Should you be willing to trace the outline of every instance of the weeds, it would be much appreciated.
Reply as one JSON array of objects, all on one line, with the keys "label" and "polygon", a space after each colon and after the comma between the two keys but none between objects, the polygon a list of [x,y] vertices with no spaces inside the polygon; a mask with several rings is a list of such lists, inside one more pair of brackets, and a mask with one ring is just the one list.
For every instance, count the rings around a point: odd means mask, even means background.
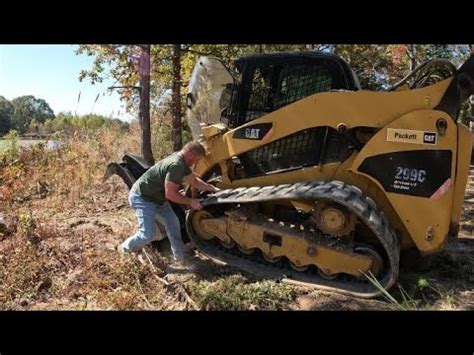
[{"label": "weeds", "polygon": [[296,294],[294,288],[287,285],[267,280],[255,282],[249,282],[246,278],[241,275],[232,275],[213,282],[203,281],[196,282],[196,281],[189,282],[187,285],[191,294],[201,309],[210,310],[279,310],[284,309],[287,304],[293,300]]},{"label": "weeds", "polygon": [[451,305],[455,304],[456,300],[455,296],[452,292],[445,289],[434,280],[429,280],[420,276],[416,281],[409,284],[409,292],[399,283],[397,284],[398,288],[398,292],[394,291],[391,293],[383,288],[383,287],[370,271],[368,274],[363,273],[369,281],[379,290],[384,298],[397,309],[405,311],[425,309],[429,309],[433,308],[435,303],[439,302],[443,302]]},{"label": "weeds", "polygon": [[16,160],[18,156],[20,151],[19,142],[19,136],[16,130],[11,130],[4,138],[3,144],[0,144],[0,158],[2,158],[4,164],[8,163],[12,163]]}]

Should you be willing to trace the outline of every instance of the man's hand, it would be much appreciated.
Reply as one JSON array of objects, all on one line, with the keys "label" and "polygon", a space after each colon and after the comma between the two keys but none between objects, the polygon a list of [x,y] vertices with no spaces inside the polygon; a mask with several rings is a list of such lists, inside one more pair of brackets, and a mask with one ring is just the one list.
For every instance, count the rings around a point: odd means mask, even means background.
[{"label": "man's hand", "polygon": [[202,208],[202,206],[199,200],[197,199],[191,199],[190,204],[191,208],[195,210],[201,210]]},{"label": "man's hand", "polygon": [[215,186],[203,181],[203,180],[193,174],[192,174],[184,178],[186,182],[186,183],[199,190],[205,192],[215,193],[221,191],[221,189],[220,189]]}]

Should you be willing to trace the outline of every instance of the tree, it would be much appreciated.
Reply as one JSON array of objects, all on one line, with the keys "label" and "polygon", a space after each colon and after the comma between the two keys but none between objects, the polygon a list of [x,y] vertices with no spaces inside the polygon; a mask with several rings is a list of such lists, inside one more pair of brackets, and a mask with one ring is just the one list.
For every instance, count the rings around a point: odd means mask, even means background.
[{"label": "tree", "polygon": [[30,123],[28,127],[28,132],[34,134],[39,132],[39,127],[38,123],[34,118]]},{"label": "tree", "polygon": [[342,45],[338,44],[333,46],[334,53],[344,59],[352,68],[356,73],[359,78],[362,88],[366,90],[381,90],[386,89],[390,81],[396,81],[402,77],[401,73],[405,71],[406,67],[399,54],[400,49],[393,45]]},{"label": "tree", "polygon": [[[121,85],[121,99],[125,102],[128,112],[138,112],[141,136],[141,153],[146,162],[153,163],[154,159],[151,148],[150,115],[150,106],[154,107],[151,99],[155,100],[164,92],[162,83],[167,81],[169,72],[159,72],[160,63],[166,60],[162,50],[165,49],[165,54],[169,54],[164,46],[156,46],[144,45],[140,46],[124,45],[81,45],[75,53],[96,56],[91,69],[80,71],[79,80],[90,79],[92,84],[102,81],[104,76],[108,74]],[[105,73],[105,66],[110,67],[110,73]]]},{"label": "tree", "polygon": [[142,45],[141,48],[139,69],[140,87],[140,104],[139,114],[141,126],[141,145],[142,155],[146,162],[151,165],[154,164],[154,159],[151,147],[150,113],[150,45]]},{"label": "tree", "polygon": [[[474,96],[473,94],[470,98],[470,109],[471,107],[470,113],[471,119],[474,119]],[[471,56],[474,56],[474,46],[473,44],[469,44],[469,51]],[[471,131],[473,130],[474,124],[471,120],[470,125]]]},{"label": "tree", "polygon": [[3,135],[8,133],[12,127],[11,124],[11,116],[12,118],[14,112],[14,108],[12,104],[7,99],[2,96],[0,96],[0,135]]},{"label": "tree", "polygon": [[[358,75],[363,89],[370,90],[384,90],[405,76],[412,69],[427,59],[434,57],[442,57],[457,61],[461,61],[469,47],[465,45],[365,45],[297,44],[277,44],[241,45],[231,44],[223,45],[201,44],[189,45],[150,45],[150,109],[152,113],[161,112],[161,115],[152,115],[151,119],[162,119],[171,111],[171,136],[174,150],[178,150],[182,144],[183,113],[185,106],[185,92],[193,69],[198,58],[203,55],[219,57],[228,67],[233,67],[233,60],[238,57],[264,52],[311,50],[321,50],[333,52],[347,61]],[[80,81],[88,77],[93,83],[102,81],[106,76],[114,78],[124,88],[121,93],[129,112],[137,112],[140,108],[140,94],[131,87],[142,86],[139,73],[139,61],[141,50],[139,46],[125,45],[81,45],[76,53],[95,57],[91,68],[80,73]],[[171,93],[171,102],[166,102],[167,108],[163,110],[163,98]]]},{"label": "tree", "polygon": [[37,98],[31,95],[17,97],[11,101],[14,108],[14,112],[12,118],[12,125],[20,134],[25,133],[28,129],[30,123],[34,118],[39,123],[44,123],[46,119],[55,117],[54,113],[53,111],[45,100]]},{"label": "tree", "polygon": [[417,67],[419,58],[418,59],[417,46],[413,44],[408,44],[410,45],[406,45],[406,53],[409,59],[409,70],[412,71]]},{"label": "tree", "polygon": [[468,46],[464,45],[424,45],[414,44],[402,45],[334,45],[334,52],[339,55],[349,63],[358,75],[361,82],[361,86],[365,89],[374,90],[382,90],[387,88],[404,77],[419,65],[427,60],[437,58],[442,58],[451,60],[455,65],[459,65],[467,58],[468,52]]},{"label": "tree", "polygon": [[181,93],[180,89],[181,85],[181,46],[178,44],[173,46],[173,56],[172,60],[173,64],[172,100],[172,136],[173,150],[176,151],[180,150],[182,147],[182,134],[181,125],[182,127],[181,118]]}]

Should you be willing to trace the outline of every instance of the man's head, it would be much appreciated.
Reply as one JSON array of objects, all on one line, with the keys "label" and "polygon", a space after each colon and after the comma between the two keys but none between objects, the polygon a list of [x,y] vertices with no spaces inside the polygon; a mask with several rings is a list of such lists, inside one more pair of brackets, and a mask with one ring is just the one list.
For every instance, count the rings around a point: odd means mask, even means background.
[{"label": "man's head", "polygon": [[189,142],[183,147],[181,151],[185,159],[185,161],[186,165],[191,166],[197,163],[201,158],[205,156],[205,151],[204,147],[198,142],[196,141],[192,141],[190,142]]}]

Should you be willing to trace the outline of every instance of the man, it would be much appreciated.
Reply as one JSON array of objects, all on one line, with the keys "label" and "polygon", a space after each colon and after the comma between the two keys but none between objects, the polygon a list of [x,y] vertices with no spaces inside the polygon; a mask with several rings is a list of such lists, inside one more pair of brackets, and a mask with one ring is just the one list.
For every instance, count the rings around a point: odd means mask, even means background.
[{"label": "man", "polygon": [[192,258],[186,251],[181,236],[181,229],[179,220],[168,201],[187,205],[196,210],[203,208],[198,199],[193,199],[185,196],[179,191],[180,185],[184,182],[198,189],[216,193],[219,189],[194,176],[190,168],[200,160],[205,154],[205,149],[200,143],[193,141],[186,144],[181,151],[173,154],[157,163],[143,174],[132,186],[129,196],[129,203],[135,211],[138,220],[139,228],[137,232],[122,243],[118,248],[120,252],[132,252],[140,249],[155,239],[156,228],[155,215],[159,222],[164,225],[168,236],[175,261],[186,264]]}]

